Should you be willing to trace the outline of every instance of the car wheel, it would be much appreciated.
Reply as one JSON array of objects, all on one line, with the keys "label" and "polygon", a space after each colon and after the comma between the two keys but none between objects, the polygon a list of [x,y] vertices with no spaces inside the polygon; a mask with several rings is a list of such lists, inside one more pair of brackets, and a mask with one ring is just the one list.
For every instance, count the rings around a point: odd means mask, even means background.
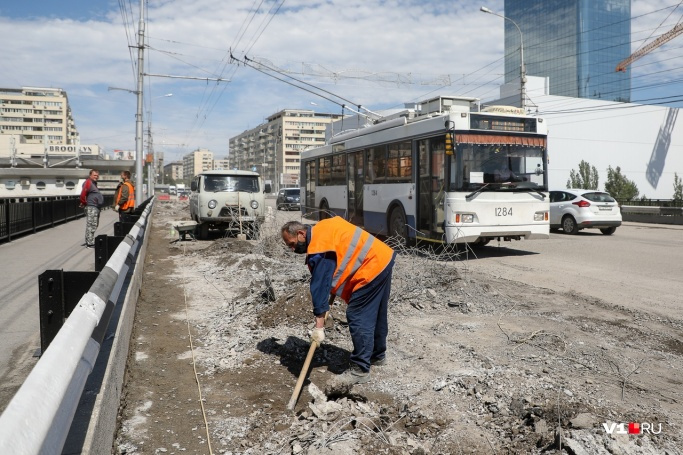
[{"label": "car wheel", "polygon": [[395,207],[390,213],[388,225],[388,232],[389,236],[397,237],[399,239],[401,244],[405,244],[407,241],[407,231],[406,218],[403,209],[400,207]]},{"label": "car wheel", "polygon": [[573,235],[578,233],[579,230],[577,224],[575,220],[572,216],[568,215],[566,215],[562,220],[562,227],[563,231],[567,234]]},{"label": "car wheel", "polygon": [[600,231],[605,235],[612,235],[616,231],[616,227],[609,227],[607,228],[601,228]]}]

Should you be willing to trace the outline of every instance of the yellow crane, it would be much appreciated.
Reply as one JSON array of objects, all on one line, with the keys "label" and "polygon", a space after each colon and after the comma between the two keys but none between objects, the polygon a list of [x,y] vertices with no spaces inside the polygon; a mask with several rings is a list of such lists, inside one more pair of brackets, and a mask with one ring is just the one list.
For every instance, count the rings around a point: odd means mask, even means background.
[{"label": "yellow crane", "polygon": [[647,45],[638,50],[622,61],[617,65],[616,70],[618,72],[625,72],[627,67],[636,60],[642,57],[651,51],[674,38],[683,32],[683,23],[679,23],[672,29],[662,35]]}]

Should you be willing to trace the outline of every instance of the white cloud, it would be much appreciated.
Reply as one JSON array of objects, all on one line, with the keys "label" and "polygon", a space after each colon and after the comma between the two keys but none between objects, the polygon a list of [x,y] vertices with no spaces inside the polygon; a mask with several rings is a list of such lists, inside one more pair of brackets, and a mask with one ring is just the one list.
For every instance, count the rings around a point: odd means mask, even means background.
[{"label": "white cloud", "polygon": [[[293,76],[372,109],[396,106],[437,93],[494,98],[501,80],[503,51],[503,19],[479,12],[481,4],[503,13],[503,0],[482,3],[469,0],[287,0],[274,17],[267,12],[281,1],[265,1],[259,13],[252,15],[253,0],[148,1],[146,72],[156,74],[231,79],[230,83],[154,77],[146,77],[147,99],[173,92],[173,97],[147,100],[145,110],[151,110],[156,145],[173,157],[198,147],[210,148],[219,156],[226,155],[228,138],[262,122],[268,116],[283,108],[315,108],[340,113],[341,107],[228,60],[230,48],[237,58],[262,59],[291,72]],[[135,47],[139,12],[128,12],[125,27],[118,9],[85,21],[40,18],[25,20],[0,18],[0,40],[12,46],[5,46],[0,71],[0,87],[57,86],[67,90],[83,143],[100,143],[106,150],[135,148],[135,95],[119,91],[106,91],[109,86],[135,90]],[[633,30],[641,39],[645,30],[656,27],[668,10],[633,21]],[[633,0],[633,17],[669,6],[665,0]],[[681,68],[678,60],[670,60],[663,68]],[[447,81],[443,89],[434,84],[436,80]],[[317,71],[318,77],[301,73]]]}]

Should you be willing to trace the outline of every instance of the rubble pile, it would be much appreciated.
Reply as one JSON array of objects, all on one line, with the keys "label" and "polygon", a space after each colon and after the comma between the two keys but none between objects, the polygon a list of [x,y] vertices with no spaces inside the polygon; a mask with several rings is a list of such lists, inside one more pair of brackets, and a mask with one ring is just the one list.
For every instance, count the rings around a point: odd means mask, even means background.
[{"label": "rubble pile", "polygon": [[[179,242],[168,246],[176,270],[169,279],[184,289],[189,301],[189,319],[195,331],[195,354],[203,388],[222,400],[219,408],[208,398],[209,426],[215,454],[476,454],[483,453],[612,454],[680,454],[682,445],[680,390],[646,391],[647,373],[639,371],[647,361],[624,355],[628,337],[603,321],[577,317],[576,311],[564,311],[580,302],[580,296],[565,294],[473,274],[467,267],[468,253],[422,249],[387,240],[399,252],[392,281],[388,365],[371,369],[372,380],[339,397],[327,397],[322,391],[327,380],[344,371],[351,347],[342,303],[338,299],[332,307],[325,343],[315,352],[311,370],[294,412],[285,409],[309,347],[308,326],[313,321],[308,290],[309,276],[302,257],[289,252],[280,241],[279,226],[298,214],[274,212],[255,241],[218,236],[206,242]],[[608,434],[604,425],[631,421],[635,417],[666,426],[660,434]],[[167,207],[154,213],[157,224],[185,213],[182,207]],[[663,363],[681,369],[681,352],[659,351]],[[136,453],[124,436],[119,441],[119,453]],[[660,344],[653,338],[647,346]]]}]

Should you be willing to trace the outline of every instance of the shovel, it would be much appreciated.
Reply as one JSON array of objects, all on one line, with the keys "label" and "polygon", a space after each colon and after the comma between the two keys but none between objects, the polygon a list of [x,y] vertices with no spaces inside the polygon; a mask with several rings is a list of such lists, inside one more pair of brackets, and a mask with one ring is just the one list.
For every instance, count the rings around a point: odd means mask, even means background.
[{"label": "shovel", "polygon": [[[287,408],[289,410],[294,410],[301,389],[304,381],[308,373],[311,361],[315,351],[318,346],[318,342],[312,339],[311,342],[308,353],[303,366],[300,373],[295,387],[289,402],[288,401]],[[336,295],[332,294],[329,301],[330,308]],[[325,321],[329,313],[329,310],[325,315]]]}]

